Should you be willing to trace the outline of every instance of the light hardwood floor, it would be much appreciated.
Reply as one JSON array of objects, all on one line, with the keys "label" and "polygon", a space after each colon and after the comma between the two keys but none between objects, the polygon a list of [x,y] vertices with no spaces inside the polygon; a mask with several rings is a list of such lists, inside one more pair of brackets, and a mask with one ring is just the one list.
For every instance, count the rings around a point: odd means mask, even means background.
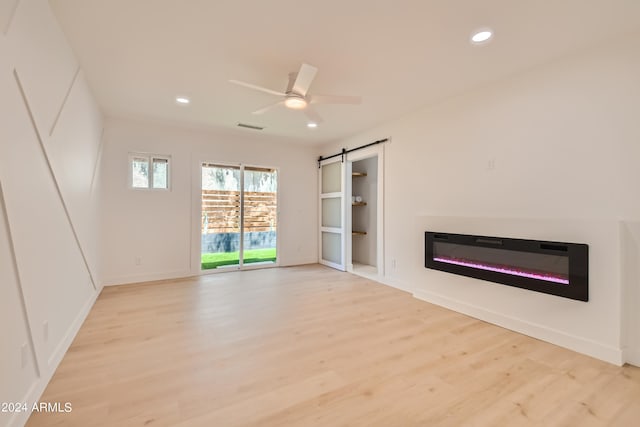
[{"label": "light hardwood floor", "polygon": [[315,265],[213,275],[193,279],[105,288],[40,401],[73,403],[73,412],[66,414],[33,414],[28,426],[346,426],[626,426],[640,426],[640,368],[620,368],[415,299],[411,295],[356,276]]}]

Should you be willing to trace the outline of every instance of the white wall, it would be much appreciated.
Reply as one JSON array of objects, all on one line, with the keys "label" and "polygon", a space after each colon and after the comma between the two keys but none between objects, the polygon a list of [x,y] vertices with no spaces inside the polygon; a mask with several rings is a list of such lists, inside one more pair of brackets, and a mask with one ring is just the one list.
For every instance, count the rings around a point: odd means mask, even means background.
[{"label": "white wall", "polygon": [[[621,262],[638,239],[637,227],[624,227],[629,236],[621,243],[621,220],[636,222],[640,216],[640,199],[638,195],[640,147],[640,78],[640,44],[636,35],[584,51],[445,102],[323,148],[319,153],[326,155],[342,147],[350,148],[388,136],[393,140],[385,146],[385,258],[386,282],[413,291],[416,296],[616,363],[629,358],[638,342],[640,320],[621,304],[622,297],[639,286],[636,275],[622,271]],[[590,302],[584,303],[424,269],[424,232],[431,227],[456,232],[581,242],[590,244]],[[637,249],[633,260],[624,265],[638,264]]]},{"label": "white wall", "polygon": [[640,261],[640,221],[622,221],[620,225],[621,245],[623,294],[622,295],[622,338],[625,355],[624,359],[628,362],[636,366],[640,366],[640,309]]},{"label": "white wall", "polygon": [[[32,402],[38,399],[72,341],[99,292],[96,277],[98,254],[96,226],[97,220],[96,166],[100,148],[101,116],[75,59],[45,0],[4,1],[0,10],[0,91],[0,188],[0,315],[3,326],[0,330],[0,402]],[[23,425],[29,413],[16,414],[0,413],[0,425]]]},{"label": "white wall", "polygon": [[[103,185],[102,247],[103,277],[105,284],[117,284],[195,275],[200,274],[199,260],[200,240],[200,196],[198,190],[200,183],[199,162],[212,162],[276,167],[279,171],[279,224],[278,229],[279,249],[278,258],[281,266],[311,263],[317,262],[317,195],[315,191],[317,171],[315,148],[289,144],[248,131],[228,134],[188,129],[151,123],[109,119],[106,123],[103,163],[104,174]],[[171,191],[154,191],[134,190],[128,189],[128,155],[131,151],[171,155]],[[140,258],[140,265],[135,264],[136,257]]]}]

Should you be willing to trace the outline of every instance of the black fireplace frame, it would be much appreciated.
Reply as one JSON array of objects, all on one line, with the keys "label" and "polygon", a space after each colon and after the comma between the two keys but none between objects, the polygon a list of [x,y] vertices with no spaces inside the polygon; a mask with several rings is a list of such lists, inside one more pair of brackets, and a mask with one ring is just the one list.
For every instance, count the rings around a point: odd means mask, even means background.
[{"label": "black fireplace frame", "polygon": [[[425,236],[425,268],[437,270],[516,287],[582,301],[589,301],[588,278],[588,245],[586,244],[506,238],[500,237],[480,236],[426,231]],[[433,242],[442,242],[479,247],[494,248],[523,252],[554,255],[569,256],[569,284],[551,283],[547,281],[528,277],[524,277],[493,271],[488,271],[466,266],[451,264],[434,260]]]}]

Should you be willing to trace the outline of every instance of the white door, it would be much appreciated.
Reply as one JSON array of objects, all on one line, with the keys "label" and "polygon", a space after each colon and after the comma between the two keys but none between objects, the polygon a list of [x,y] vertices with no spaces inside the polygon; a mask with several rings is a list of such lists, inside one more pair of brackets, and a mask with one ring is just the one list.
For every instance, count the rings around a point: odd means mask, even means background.
[{"label": "white door", "polygon": [[339,157],[337,160],[333,159],[322,162],[319,171],[319,188],[320,199],[319,203],[320,217],[319,250],[320,263],[340,270],[345,272],[345,225],[346,221],[345,214],[346,210],[345,203],[345,163]]}]

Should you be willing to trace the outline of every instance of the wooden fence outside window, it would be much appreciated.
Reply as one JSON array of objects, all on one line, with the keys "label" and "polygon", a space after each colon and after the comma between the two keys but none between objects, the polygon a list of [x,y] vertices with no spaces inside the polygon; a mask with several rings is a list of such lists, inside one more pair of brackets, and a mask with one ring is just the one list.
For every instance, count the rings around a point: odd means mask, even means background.
[{"label": "wooden fence outside window", "polygon": [[[211,190],[202,190],[202,234],[219,233],[240,233],[240,191]],[[245,233],[254,232],[275,231],[277,226],[277,192],[244,192]]]}]

